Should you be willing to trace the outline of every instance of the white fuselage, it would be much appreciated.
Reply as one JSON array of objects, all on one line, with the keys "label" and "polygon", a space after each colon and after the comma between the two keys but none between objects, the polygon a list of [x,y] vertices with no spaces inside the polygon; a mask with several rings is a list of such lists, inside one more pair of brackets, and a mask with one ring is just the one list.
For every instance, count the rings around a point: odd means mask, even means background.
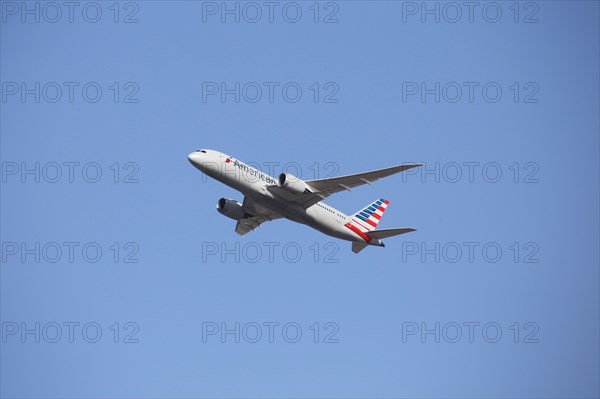
[{"label": "white fuselage", "polygon": [[[292,221],[307,225],[327,235],[352,242],[366,242],[361,236],[347,227],[351,217],[323,202],[319,202],[305,209],[300,205],[286,201],[276,196],[266,188],[277,184],[276,179],[263,173],[256,169],[234,158],[220,152],[211,150],[202,150],[190,154],[188,158],[193,165],[207,175],[235,189],[262,206]],[[379,240],[373,239],[370,245],[379,245]]]}]

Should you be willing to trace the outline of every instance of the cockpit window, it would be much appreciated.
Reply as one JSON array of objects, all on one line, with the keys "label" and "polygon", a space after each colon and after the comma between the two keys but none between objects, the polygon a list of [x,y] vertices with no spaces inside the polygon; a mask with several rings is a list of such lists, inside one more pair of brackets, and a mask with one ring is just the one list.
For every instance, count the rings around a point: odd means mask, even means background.
[{"label": "cockpit window", "polygon": [[196,150],[196,152],[206,153],[206,150]]}]

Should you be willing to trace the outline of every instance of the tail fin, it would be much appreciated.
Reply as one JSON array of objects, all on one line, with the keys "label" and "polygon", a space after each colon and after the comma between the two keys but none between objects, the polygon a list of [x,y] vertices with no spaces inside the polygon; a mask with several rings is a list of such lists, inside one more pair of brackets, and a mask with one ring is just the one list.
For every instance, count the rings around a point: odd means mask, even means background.
[{"label": "tail fin", "polygon": [[387,207],[390,201],[382,199],[378,199],[360,211],[356,213],[352,216],[352,222],[359,227],[360,227],[362,231],[371,231],[375,229]]}]

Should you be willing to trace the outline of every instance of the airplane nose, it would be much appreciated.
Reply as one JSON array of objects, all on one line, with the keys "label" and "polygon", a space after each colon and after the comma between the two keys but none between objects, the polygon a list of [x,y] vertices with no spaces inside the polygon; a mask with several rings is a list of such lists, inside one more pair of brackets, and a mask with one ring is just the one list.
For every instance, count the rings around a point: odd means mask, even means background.
[{"label": "airplane nose", "polygon": [[197,167],[200,163],[200,157],[198,153],[197,152],[193,152],[188,155],[188,159],[191,164]]}]

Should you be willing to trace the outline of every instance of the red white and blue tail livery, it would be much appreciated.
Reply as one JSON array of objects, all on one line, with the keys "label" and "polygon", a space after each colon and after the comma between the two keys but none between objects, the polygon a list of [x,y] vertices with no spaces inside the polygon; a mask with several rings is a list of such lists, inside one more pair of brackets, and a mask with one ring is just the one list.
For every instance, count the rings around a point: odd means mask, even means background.
[{"label": "red white and blue tail livery", "polygon": [[211,177],[239,191],[244,194],[243,204],[231,199],[223,198],[219,199],[216,206],[218,212],[237,221],[235,231],[242,236],[255,229],[265,222],[280,218],[284,218],[307,225],[325,234],[352,242],[352,251],[358,253],[367,246],[384,246],[382,239],[416,230],[412,228],[386,229],[376,229],[389,203],[389,200],[378,199],[351,216],[327,205],[323,200],[333,194],[344,190],[348,190],[415,167],[423,164],[405,164],[364,173],[324,179],[304,181],[288,173],[282,173],[275,179],[228,155],[212,150],[198,150],[188,155],[188,159],[195,167]]},{"label": "red white and blue tail livery", "polygon": [[352,222],[363,230],[368,231],[374,230],[381,219],[381,218],[390,201],[382,199],[378,199],[365,208],[358,212],[352,216]]}]

